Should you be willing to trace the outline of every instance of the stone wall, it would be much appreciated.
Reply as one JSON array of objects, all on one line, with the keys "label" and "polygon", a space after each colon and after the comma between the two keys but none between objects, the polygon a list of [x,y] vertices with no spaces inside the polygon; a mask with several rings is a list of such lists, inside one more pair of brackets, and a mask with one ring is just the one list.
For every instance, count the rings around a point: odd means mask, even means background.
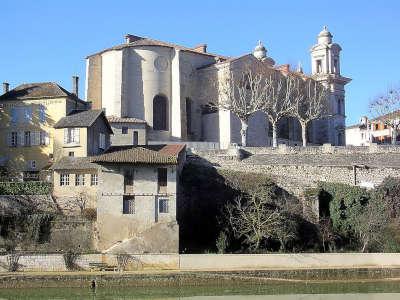
[{"label": "stone wall", "polygon": [[[303,253],[301,254],[185,254],[181,255],[177,254],[154,254],[132,255],[133,259],[129,269],[134,270],[140,270],[163,269],[189,271],[194,270],[199,271],[216,270],[216,271],[231,270],[305,269],[358,268],[400,268],[400,253]],[[40,271],[44,272],[51,271],[67,271],[62,254],[46,254],[44,255],[24,255],[20,257],[19,264],[20,266],[19,271]],[[89,263],[105,263],[109,265],[117,266],[117,259],[116,255],[110,254],[86,254],[80,256],[76,262],[77,266],[83,270],[89,270]],[[7,256],[0,256],[0,272],[6,272]]]},{"label": "stone wall", "polygon": [[370,188],[380,184],[387,176],[400,177],[400,147],[392,146],[382,146],[372,145],[368,147],[333,147],[329,145],[310,147],[289,147],[281,144],[278,148],[266,147],[251,147],[240,149],[198,151],[189,156],[189,161],[208,164],[215,167],[240,171],[264,173],[269,175],[283,188],[296,195],[301,195],[305,188],[314,187],[320,182],[331,182],[362,186]]},{"label": "stone wall", "polygon": [[[41,271],[39,272],[67,271],[62,254],[33,254],[31,255],[22,255],[19,260],[19,267],[18,271]],[[132,259],[130,265],[130,269],[179,269],[179,254],[173,254],[169,255],[163,254],[150,254],[148,255],[132,255]],[[86,254],[79,256],[76,262],[77,268],[83,270],[89,270],[89,263],[105,263],[111,266],[117,266],[117,256],[113,254]],[[7,272],[7,256],[3,254],[0,258],[0,272]]]}]

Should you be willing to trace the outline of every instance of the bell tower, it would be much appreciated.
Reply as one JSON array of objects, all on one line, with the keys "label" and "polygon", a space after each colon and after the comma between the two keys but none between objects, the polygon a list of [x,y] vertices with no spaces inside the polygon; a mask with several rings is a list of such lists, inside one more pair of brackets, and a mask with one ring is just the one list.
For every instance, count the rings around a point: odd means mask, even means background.
[{"label": "bell tower", "polygon": [[313,79],[323,84],[330,92],[329,102],[330,118],[326,120],[315,122],[313,130],[314,134],[314,141],[318,143],[329,143],[340,146],[345,145],[345,93],[344,86],[352,79],[341,76],[340,61],[340,53],[342,49],[337,43],[333,43],[333,36],[325,25],[323,29],[319,34],[317,38],[317,44],[312,47],[310,51],[311,52],[312,74]]}]

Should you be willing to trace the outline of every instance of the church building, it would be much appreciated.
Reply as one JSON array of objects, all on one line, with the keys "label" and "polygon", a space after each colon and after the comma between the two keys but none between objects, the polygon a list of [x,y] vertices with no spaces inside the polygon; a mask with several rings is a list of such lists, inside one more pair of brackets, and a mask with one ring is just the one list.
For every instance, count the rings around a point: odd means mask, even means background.
[{"label": "church building", "polygon": [[[266,49],[260,42],[252,53],[234,58],[208,52],[205,44],[190,48],[139,36],[127,35],[124,44],[116,46],[88,56],[86,68],[86,101],[92,101],[92,109],[103,109],[108,117],[124,120],[133,119],[146,126],[145,141],[149,143],[159,143],[184,142],[193,143],[204,142],[213,143],[223,150],[233,144],[240,144],[240,120],[229,111],[208,109],[207,103],[218,103],[220,97],[218,86],[227,70],[233,72],[242,70],[244,66],[253,65],[261,62],[265,68],[274,68],[286,73],[290,71],[288,65],[278,66],[272,58],[268,57]],[[314,121],[309,128],[309,144],[330,143],[334,145],[345,145],[345,114],[344,87],[351,79],[340,76],[340,46],[332,41],[332,35],[325,27],[318,36],[317,43],[311,48],[312,68],[311,78],[325,85],[331,93],[330,98],[331,119]],[[249,121],[247,146],[268,146],[272,144],[271,130],[265,115],[261,112],[256,112]],[[294,118],[281,119],[278,129],[278,142],[290,145],[301,145],[301,132],[299,123]],[[113,130],[115,135],[123,129]],[[138,141],[132,136],[127,139]]]}]

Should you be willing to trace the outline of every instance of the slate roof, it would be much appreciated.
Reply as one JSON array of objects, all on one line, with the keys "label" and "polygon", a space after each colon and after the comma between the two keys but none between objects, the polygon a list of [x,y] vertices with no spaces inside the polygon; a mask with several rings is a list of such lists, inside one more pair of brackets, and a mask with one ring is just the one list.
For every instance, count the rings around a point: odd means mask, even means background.
[{"label": "slate roof", "polygon": [[52,82],[44,82],[40,83],[34,83],[22,84],[13,89],[6,93],[0,96],[0,100],[20,100],[33,99],[54,98],[67,97],[83,102],[87,103],[80,99],[74,94],[68,91],[56,83]]},{"label": "slate roof", "polygon": [[81,127],[89,127],[100,117],[102,117],[110,131],[112,133],[111,127],[107,119],[104,114],[104,110],[86,110],[84,111],[74,111],[67,116],[60,119],[54,126],[54,128],[58,128]]},{"label": "slate roof", "polygon": [[115,50],[121,50],[125,48],[135,47],[140,46],[160,46],[179,49],[179,50],[186,51],[198,54],[209,56],[218,57],[222,59],[226,59],[227,57],[207,52],[205,53],[194,50],[194,48],[191,48],[166,42],[148,38],[144,37],[136,36],[129,35],[135,39],[130,44],[126,43],[106,49],[104,50],[88,56],[86,57],[88,58],[95,55],[104,53],[105,52]]},{"label": "slate roof", "polygon": [[146,121],[141,119],[128,117],[124,118],[119,117],[115,116],[107,116],[108,121],[111,123],[135,123],[144,124],[148,123]]},{"label": "slate roof", "polygon": [[96,156],[90,157],[90,162],[103,163],[119,163],[142,164],[178,164],[179,155],[185,148],[185,144],[176,144],[172,145],[162,145],[130,146],[116,146],[109,148],[105,153]]},{"label": "slate roof", "polygon": [[88,157],[63,157],[58,160],[54,162],[52,166],[48,169],[57,170],[72,170],[91,169],[98,169],[99,167],[98,165],[90,162],[90,158]]}]

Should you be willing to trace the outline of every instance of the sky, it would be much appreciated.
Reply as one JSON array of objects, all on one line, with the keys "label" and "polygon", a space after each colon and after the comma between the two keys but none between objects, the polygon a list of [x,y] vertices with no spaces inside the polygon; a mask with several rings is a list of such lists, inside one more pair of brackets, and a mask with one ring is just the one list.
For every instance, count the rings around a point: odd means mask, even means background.
[{"label": "sky", "polygon": [[357,123],[361,115],[368,115],[368,102],[390,86],[400,84],[400,54],[400,1],[383,0],[379,1],[338,0],[334,1],[234,1],[213,1],[209,0],[195,1],[171,1],[73,0],[64,1],[26,0],[0,0],[0,82],[9,82],[12,88],[22,83],[52,81],[60,84],[67,89],[71,89],[71,75],[80,76],[80,96],[84,98],[85,57],[100,50],[123,43],[125,33],[140,35],[189,47],[204,43],[208,44],[208,51],[229,56],[239,56],[252,51],[258,40],[263,42],[272,58],[279,64],[289,63],[296,66],[300,61],[306,73],[310,72],[310,50],[323,26],[327,24],[335,42],[341,45],[341,75],[354,79],[346,87],[346,112],[348,125]]}]

